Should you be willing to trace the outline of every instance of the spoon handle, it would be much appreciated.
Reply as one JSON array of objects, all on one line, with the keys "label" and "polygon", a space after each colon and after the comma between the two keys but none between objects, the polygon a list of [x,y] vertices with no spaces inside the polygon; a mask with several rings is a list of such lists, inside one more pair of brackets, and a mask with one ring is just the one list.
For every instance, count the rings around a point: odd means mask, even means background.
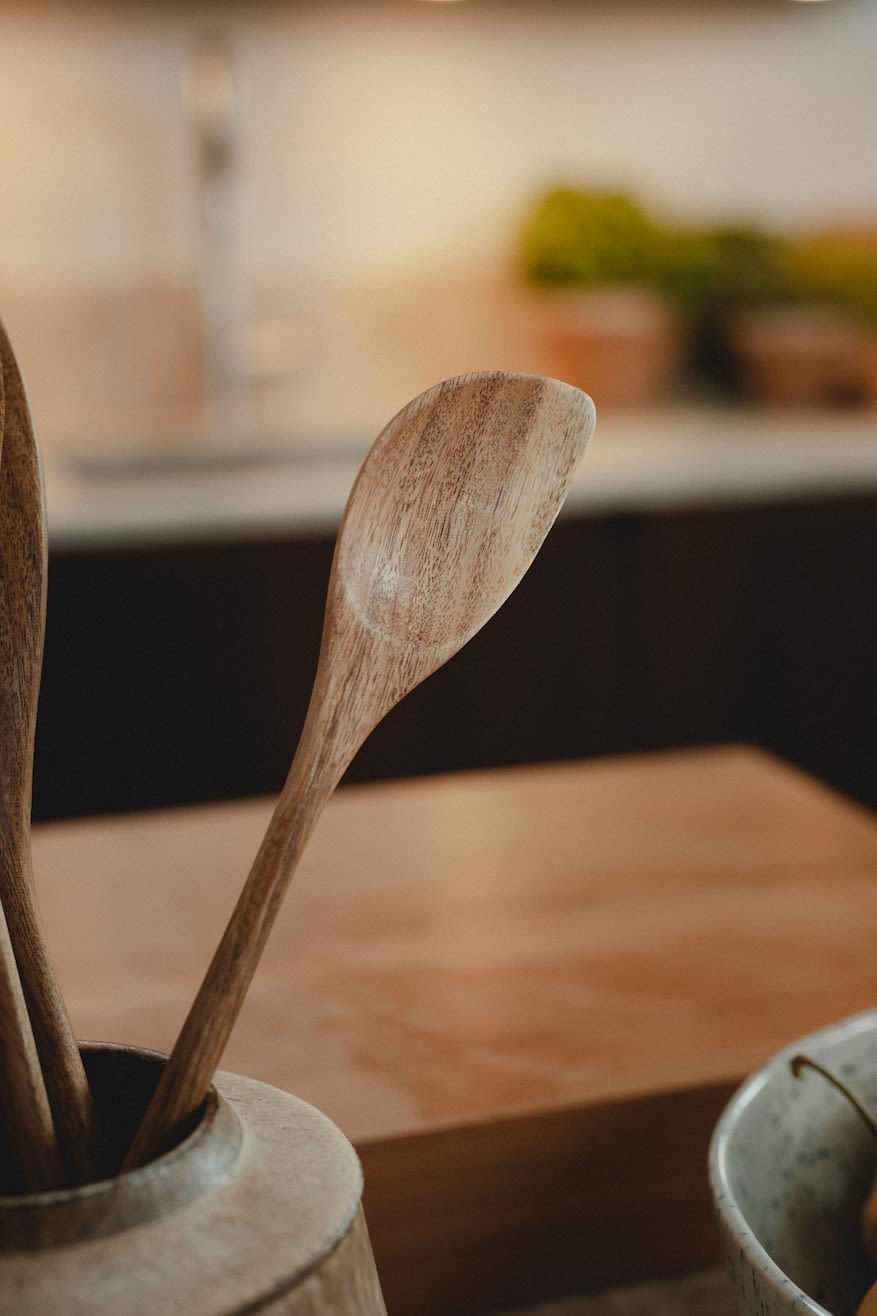
[{"label": "spoon handle", "polygon": [[39,450],[19,369],[5,330],[0,323],[0,355],[5,403],[3,442],[0,457],[0,668],[4,679],[0,694],[0,744],[4,748],[0,773],[0,897],[49,1098],[63,1160],[72,1178],[83,1181],[92,1174],[96,1141],[96,1117],[87,1079],[61,996],[51,968],[36,908],[31,862],[30,835],[33,751],[45,624],[47,550],[43,485]]},{"label": "spoon handle", "polygon": [[122,1169],[126,1172],[146,1163],[172,1146],[182,1125],[195,1111],[206,1096],[287,889],[309,837],[352,754],[336,755],[331,762],[310,750],[315,743],[306,726],[299,749],[240,896],[182,1028]]},{"label": "spoon handle", "polygon": [[2,1067],[2,1082],[0,1086],[0,1106],[8,1156],[17,1176],[16,1187],[31,1193],[61,1187],[63,1179],[54,1125],[6,921],[0,907],[0,1063]]},{"label": "spoon handle", "polygon": [[79,1051],[48,955],[35,904],[28,857],[20,856],[10,863],[8,854],[3,854],[0,864],[0,897],[30,1020],[30,1024],[57,1132],[58,1142],[69,1179],[75,1183],[87,1182],[94,1174],[97,1161],[97,1122],[92,1096]]}]

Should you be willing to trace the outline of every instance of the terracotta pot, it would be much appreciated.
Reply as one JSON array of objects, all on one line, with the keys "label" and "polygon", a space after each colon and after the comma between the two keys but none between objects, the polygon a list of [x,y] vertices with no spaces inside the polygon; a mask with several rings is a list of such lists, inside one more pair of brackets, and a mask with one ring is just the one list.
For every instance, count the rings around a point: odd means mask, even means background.
[{"label": "terracotta pot", "polygon": [[[386,1316],[361,1205],[362,1177],[357,1155],[339,1130],[322,1113],[275,1088],[222,1072],[193,1128],[173,1150],[139,1170],[70,1191],[0,1198],[0,1310],[22,1316],[142,1316],[171,1311],[193,1316],[237,1316],[257,1310],[260,1314]],[[156,1082],[164,1057],[132,1048],[88,1044],[82,1050],[106,1133],[108,1157],[117,1164]]]},{"label": "terracotta pot", "polygon": [[842,317],[819,307],[802,307],[779,310],[752,312],[737,318],[730,333],[732,348],[740,366],[744,390],[756,400],[769,404],[793,407],[817,407],[861,401],[864,396],[857,329]]},{"label": "terracotta pot", "polygon": [[671,379],[681,360],[680,339],[673,316],[657,298],[640,289],[610,288],[590,291],[546,292],[533,298],[530,310],[537,368],[542,372],[586,390],[599,408],[634,408],[656,404],[666,393]]},{"label": "terracotta pot", "polygon": [[877,404],[877,330],[861,330],[858,347],[859,373],[864,398],[871,405]]}]

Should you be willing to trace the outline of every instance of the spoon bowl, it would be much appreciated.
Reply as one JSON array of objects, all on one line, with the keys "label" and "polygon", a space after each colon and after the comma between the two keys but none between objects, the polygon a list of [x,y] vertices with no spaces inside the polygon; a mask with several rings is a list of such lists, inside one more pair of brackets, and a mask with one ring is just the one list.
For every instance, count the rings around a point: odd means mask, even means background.
[{"label": "spoon bowl", "polygon": [[[506,598],[530,564],[566,493],[567,479],[581,450],[581,421],[589,414],[584,395],[557,382],[512,375],[478,375],[450,381],[420,396],[393,419],[373,445],[358,475],[338,540],[336,576],[361,624],[391,642],[417,646],[418,672],[438,663],[469,640]],[[376,534],[372,519],[374,489],[392,490],[394,513]],[[546,482],[556,490],[556,499],[546,498]],[[550,431],[551,445],[539,441]],[[553,466],[544,461],[549,449]]]}]

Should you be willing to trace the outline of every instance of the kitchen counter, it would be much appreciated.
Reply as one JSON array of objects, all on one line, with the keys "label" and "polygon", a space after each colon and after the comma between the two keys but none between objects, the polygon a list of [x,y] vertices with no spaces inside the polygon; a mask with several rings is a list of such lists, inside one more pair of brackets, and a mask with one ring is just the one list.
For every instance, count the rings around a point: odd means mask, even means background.
[{"label": "kitchen counter", "polygon": [[[729,1316],[719,1260],[706,1177],[707,1146],[718,1115],[740,1079],[791,1039],[873,1003],[877,825],[874,818],[768,755],[733,747],[344,788],[332,799],[302,861],[223,1061],[225,1067],[297,1093],[331,1115],[357,1146],[366,1178],[365,1210],[390,1313],[430,1316],[482,1312],[567,1294],[604,1296],[539,1309],[531,1316]],[[77,1034],[169,1049],[271,814],[269,799],[35,827],[34,861],[46,931]]]},{"label": "kitchen counter", "polygon": [[[309,445],[272,444],[227,447],[120,449],[118,455],[54,450],[45,454],[50,547],[60,551],[334,534],[358,465],[373,435]],[[595,437],[562,513],[565,517],[598,515],[807,498],[870,494],[877,491],[877,416],[874,412],[782,414],[727,408],[688,407],[643,413],[609,413],[599,418]]]}]

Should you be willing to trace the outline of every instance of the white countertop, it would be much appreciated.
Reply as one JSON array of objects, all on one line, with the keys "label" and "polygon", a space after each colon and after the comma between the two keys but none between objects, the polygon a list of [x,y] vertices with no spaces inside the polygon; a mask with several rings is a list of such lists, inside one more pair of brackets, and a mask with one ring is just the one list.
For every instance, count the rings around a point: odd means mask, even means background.
[{"label": "white countertop", "polygon": [[[792,414],[688,407],[657,412],[610,414],[601,418],[562,515],[614,514],[692,506],[727,506],[743,502],[877,492],[877,412]],[[174,466],[152,466],[140,471],[110,466],[96,474],[60,452],[46,454],[46,481],[50,547],[61,550],[225,541],[235,539],[334,533],[369,437],[324,449],[283,447],[269,457],[264,450],[252,460],[241,460],[243,450],[201,462],[180,461]]]}]

